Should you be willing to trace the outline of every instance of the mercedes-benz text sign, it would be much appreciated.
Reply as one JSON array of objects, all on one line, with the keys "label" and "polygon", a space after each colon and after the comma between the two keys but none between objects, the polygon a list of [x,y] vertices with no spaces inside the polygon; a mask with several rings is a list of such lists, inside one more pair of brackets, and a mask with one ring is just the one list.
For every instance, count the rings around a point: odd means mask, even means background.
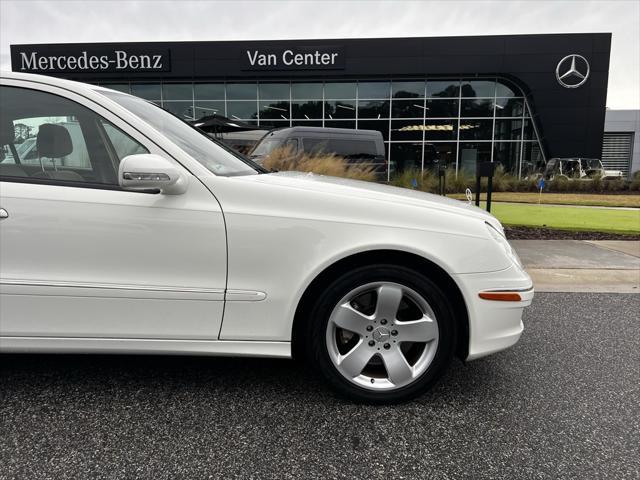
[{"label": "mercedes-benz text sign", "polygon": [[168,50],[140,51],[115,48],[111,50],[104,49],[94,50],[88,49],[75,52],[49,50],[45,51],[35,50],[19,51],[16,58],[15,56],[13,69],[20,72],[39,73],[69,72],[80,73],[107,72],[148,72],[157,71],[161,72],[170,71],[170,56]]}]

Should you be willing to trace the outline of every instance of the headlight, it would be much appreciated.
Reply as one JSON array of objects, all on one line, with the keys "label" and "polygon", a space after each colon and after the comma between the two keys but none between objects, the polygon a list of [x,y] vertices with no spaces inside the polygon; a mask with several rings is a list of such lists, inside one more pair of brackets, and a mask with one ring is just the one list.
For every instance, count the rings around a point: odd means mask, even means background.
[{"label": "headlight", "polygon": [[488,230],[491,236],[504,250],[506,255],[519,267],[523,270],[523,266],[517,254],[508,241],[505,236],[504,231],[500,231],[494,226],[488,222],[485,222]]}]

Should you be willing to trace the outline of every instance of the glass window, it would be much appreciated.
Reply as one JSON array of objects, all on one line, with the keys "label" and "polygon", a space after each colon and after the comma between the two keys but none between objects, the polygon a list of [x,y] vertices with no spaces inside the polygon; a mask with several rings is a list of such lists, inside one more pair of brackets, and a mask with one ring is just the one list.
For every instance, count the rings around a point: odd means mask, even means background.
[{"label": "glass window", "polygon": [[475,175],[476,171],[476,166],[478,162],[491,162],[491,145],[490,141],[485,143],[460,143],[460,153],[458,166],[458,170],[467,172],[468,174]]},{"label": "glass window", "polygon": [[163,87],[163,101],[170,100],[193,100],[193,87],[191,83],[164,83],[162,89]]},{"label": "glass window", "polygon": [[474,80],[470,81],[466,80],[462,80],[461,95],[463,97],[495,97],[495,86],[496,82],[492,80]]},{"label": "glass window", "polygon": [[524,130],[523,139],[526,140],[534,140],[536,139],[532,121],[530,118],[525,118],[524,123]]},{"label": "glass window", "polygon": [[196,83],[194,86],[194,94],[196,100],[225,100],[225,88],[223,83],[212,84],[210,83]]},{"label": "glass window", "polygon": [[358,100],[358,118],[370,118],[374,119],[389,118],[389,101],[381,100]]},{"label": "glass window", "polygon": [[357,128],[363,130],[375,130],[381,132],[384,140],[388,140],[389,134],[389,120],[363,120],[359,119],[358,122]]},{"label": "glass window", "polygon": [[493,120],[491,119],[461,119],[459,128],[460,130],[460,140],[492,140]]},{"label": "glass window", "polygon": [[540,149],[538,142],[524,142],[520,145],[523,149],[523,153],[521,173],[523,177],[525,177],[531,174],[544,171],[545,167],[544,158]]},{"label": "glass window", "polygon": [[395,164],[396,170],[400,172],[411,169],[416,169],[420,170],[422,167],[422,154],[423,146],[422,142],[416,142],[398,143],[392,142],[390,145],[390,160]]},{"label": "glass window", "polygon": [[[520,92],[520,89],[506,81],[501,79],[497,81],[496,86],[496,97],[512,97],[517,96],[516,92]],[[518,94],[521,95],[523,94]]]},{"label": "glass window", "polygon": [[117,93],[108,92],[103,94],[121,105],[139,117],[157,130],[185,152],[213,173],[217,175],[228,176],[255,174],[263,170],[257,165],[206,135],[163,110],[137,98]]},{"label": "glass window", "polygon": [[311,100],[307,101],[292,102],[292,114],[293,118],[304,119],[322,119],[323,115],[322,105],[322,101],[318,100],[318,101]]},{"label": "glass window", "polygon": [[338,101],[332,101],[326,102],[325,107],[325,118],[334,119],[356,118],[356,104],[355,100],[352,101],[340,100]]},{"label": "glass window", "polygon": [[394,81],[392,84],[392,98],[419,98],[424,97],[425,93],[425,81],[411,81],[413,82]]},{"label": "glass window", "polygon": [[292,126],[301,126],[318,127],[322,127],[323,125],[321,120],[316,121],[300,120],[293,120],[292,122]]},{"label": "glass window", "polygon": [[328,128],[337,128],[354,129],[356,128],[356,124],[355,120],[329,120],[325,119],[324,126]]},{"label": "glass window", "polygon": [[457,133],[458,123],[457,119],[451,120],[436,120],[426,119],[424,127],[426,140],[453,140],[457,139]]},{"label": "glass window", "polygon": [[352,138],[345,139],[337,138],[330,138],[328,139],[303,137],[302,140],[304,151],[308,153],[331,153],[348,158],[353,158],[365,156],[378,156],[377,146],[375,140],[360,139]]},{"label": "glass window", "polygon": [[195,102],[195,115],[194,115],[196,119],[201,118],[207,116],[216,115],[225,116],[225,101],[208,101],[200,100]]},{"label": "glass window", "polygon": [[337,82],[335,83],[325,83],[325,99],[356,99],[356,82]]},{"label": "glass window", "polygon": [[521,142],[494,142],[494,156],[493,160],[497,165],[495,166],[501,165],[507,173],[518,175],[518,167],[519,163]]},{"label": "glass window", "polygon": [[227,97],[228,100],[255,100],[257,97],[257,87],[255,83],[229,83],[226,85]]},{"label": "glass window", "polygon": [[461,106],[461,117],[493,117],[494,104],[493,99],[463,99]]},{"label": "glass window", "polygon": [[422,140],[424,127],[422,120],[392,120],[391,125],[391,141],[412,140]]},{"label": "glass window", "polygon": [[358,98],[365,99],[388,99],[390,95],[390,82],[358,82]]},{"label": "glass window", "polygon": [[290,126],[289,120],[284,121],[286,120],[279,119],[281,120],[265,118],[267,119],[260,119],[259,124],[261,127],[280,128],[285,128]]},{"label": "glass window", "polygon": [[176,101],[168,102],[164,101],[162,107],[166,110],[176,115],[182,119],[187,120],[194,120],[193,103],[190,101]]},{"label": "glass window", "polygon": [[161,100],[161,84],[154,84],[132,83],[131,86],[131,94],[144,99],[151,100]]},{"label": "glass window", "polygon": [[425,108],[422,100],[415,99],[411,100],[398,100],[394,99],[392,103],[392,118],[423,118],[425,112]]},{"label": "glass window", "polygon": [[426,99],[426,117],[439,118],[458,117],[459,113],[459,101],[456,99]]},{"label": "glass window", "polygon": [[257,101],[227,101],[227,115],[229,118],[242,119],[253,119],[257,118]]},{"label": "glass window", "polygon": [[120,160],[129,155],[149,153],[147,149],[122,131],[104,119],[101,119],[101,123],[104,130],[108,137],[111,144],[116,152],[118,159]]},{"label": "glass window", "polygon": [[[68,99],[52,94],[30,89],[1,86],[0,91],[2,102],[2,122],[12,122],[15,129],[28,136],[16,148],[18,158],[12,158],[14,165],[7,169],[4,162],[0,163],[0,175],[11,177],[27,177],[51,184],[88,183],[110,185],[118,185],[117,172],[120,160],[130,153],[146,153],[145,148],[109,122],[91,110]],[[123,95],[113,91],[113,95]]]},{"label": "glass window", "polygon": [[521,117],[523,113],[523,98],[497,98],[495,103],[496,107],[495,114],[498,117]]},{"label": "glass window", "polygon": [[260,120],[265,119],[288,120],[290,117],[290,103],[287,101],[268,101],[264,102],[260,101]]},{"label": "glass window", "polygon": [[427,80],[426,89],[427,97],[459,97],[459,80]]},{"label": "glass window", "polygon": [[431,157],[434,155],[433,151],[435,150],[435,154],[438,160],[440,164],[445,164],[449,168],[455,169],[457,154],[457,143],[453,142],[434,142],[433,144],[425,143],[425,151],[424,156],[426,165],[428,161],[432,163]]},{"label": "glass window", "polygon": [[308,100],[318,99],[319,100],[323,98],[323,93],[322,91],[323,87],[323,83],[298,83],[294,82],[291,86],[291,93],[293,99],[310,99]]},{"label": "glass window", "polygon": [[290,90],[289,83],[259,83],[258,88],[259,93],[259,97],[261,100],[274,99],[284,99],[288,100],[290,96]]},{"label": "glass window", "polygon": [[522,119],[496,119],[495,126],[495,130],[494,135],[496,140],[520,140],[522,136]]},{"label": "glass window", "polygon": [[118,91],[129,94],[130,92],[130,88],[128,83],[123,83],[125,84],[104,84],[102,85],[103,87]]}]

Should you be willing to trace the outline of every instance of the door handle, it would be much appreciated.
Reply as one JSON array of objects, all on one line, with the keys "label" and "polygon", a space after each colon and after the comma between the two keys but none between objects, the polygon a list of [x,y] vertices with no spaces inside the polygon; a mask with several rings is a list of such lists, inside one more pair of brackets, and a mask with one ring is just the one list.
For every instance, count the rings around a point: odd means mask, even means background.
[{"label": "door handle", "polygon": [[7,211],[3,208],[0,208],[0,219],[4,219],[9,217],[9,215]]}]

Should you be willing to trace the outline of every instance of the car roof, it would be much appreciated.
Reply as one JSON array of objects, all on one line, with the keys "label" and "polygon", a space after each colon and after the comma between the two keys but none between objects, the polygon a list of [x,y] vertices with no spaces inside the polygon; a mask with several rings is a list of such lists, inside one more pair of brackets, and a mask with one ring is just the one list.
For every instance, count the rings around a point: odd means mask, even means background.
[{"label": "car roof", "polygon": [[7,79],[23,80],[55,86],[75,91],[81,91],[85,90],[92,91],[109,91],[110,89],[103,87],[75,81],[53,77],[45,75],[26,73],[8,71],[0,71],[0,78]]},{"label": "car roof", "polygon": [[303,134],[312,135],[320,135],[325,136],[329,135],[362,136],[376,137],[382,135],[378,130],[373,130],[337,128],[329,127],[330,128],[319,127],[293,126],[295,127],[285,127],[274,130],[268,134],[269,137],[274,136],[278,137],[282,136],[305,135]]}]

